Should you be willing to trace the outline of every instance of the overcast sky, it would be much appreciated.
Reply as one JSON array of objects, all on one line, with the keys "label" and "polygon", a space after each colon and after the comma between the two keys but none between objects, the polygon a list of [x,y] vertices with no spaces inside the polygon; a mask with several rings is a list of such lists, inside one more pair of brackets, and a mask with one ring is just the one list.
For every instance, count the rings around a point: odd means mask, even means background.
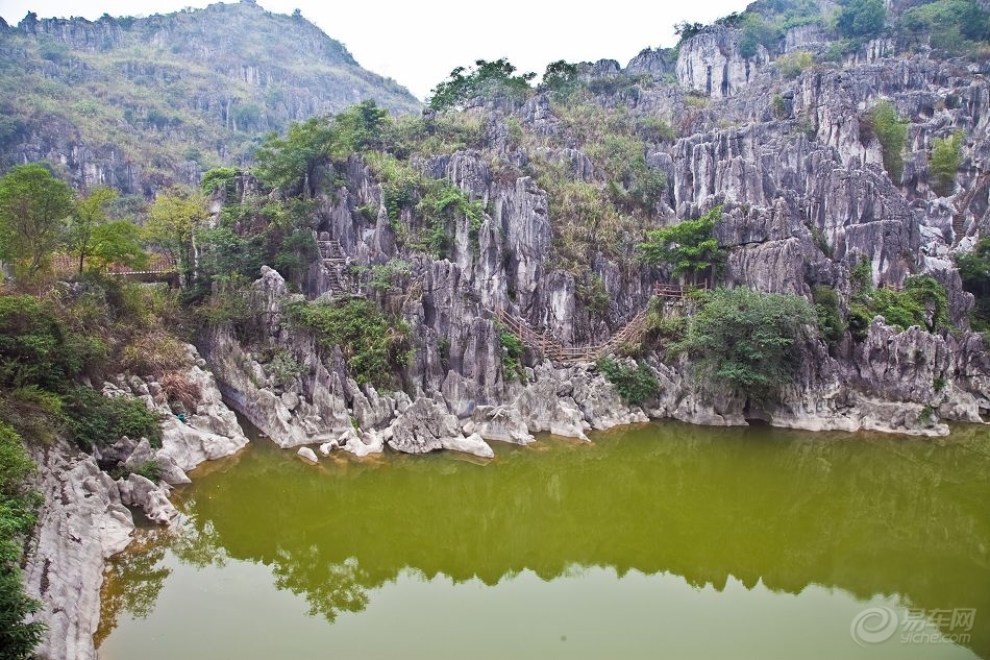
[{"label": "overcast sky", "polygon": [[[623,66],[643,48],[674,45],[673,24],[684,20],[706,23],[746,6],[749,0],[702,0],[694,2],[644,2],[640,0],[609,0],[594,4],[594,11],[581,10],[571,3],[530,0],[501,0],[473,3],[451,0],[378,0],[374,2],[334,2],[330,0],[259,0],[259,4],[273,12],[290,13],[297,8],[328,35],[344,43],[364,68],[395,79],[421,99],[456,66],[472,64],[476,60],[506,57],[521,70],[542,73],[547,63],[559,59],[578,61],[616,58]],[[105,12],[115,16],[163,13],[211,4],[206,0],[0,0],[0,14],[8,23],[17,24],[30,9],[42,17],[82,16],[93,21]]]}]

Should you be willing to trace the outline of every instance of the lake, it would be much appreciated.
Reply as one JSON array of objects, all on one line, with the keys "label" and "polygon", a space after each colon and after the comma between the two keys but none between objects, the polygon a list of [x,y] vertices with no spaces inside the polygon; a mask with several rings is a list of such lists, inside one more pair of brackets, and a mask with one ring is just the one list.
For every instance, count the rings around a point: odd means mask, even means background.
[{"label": "lake", "polygon": [[660,658],[969,658],[990,656],[990,430],[959,426],[948,439],[926,440],[869,434],[809,433],[767,428],[720,429],[665,422],[592,435],[592,444],[542,437],[528,448],[492,443],[497,458],[486,462],[450,453],[416,457],[389,454],[361,461],[343,455],[312,467],[261,439],[233,458],[203,465],[172,499],[190,521],[177,537],[143,528],[135,545],[112,563],[105,586],[99,656],[105,660],[173,658]]}]

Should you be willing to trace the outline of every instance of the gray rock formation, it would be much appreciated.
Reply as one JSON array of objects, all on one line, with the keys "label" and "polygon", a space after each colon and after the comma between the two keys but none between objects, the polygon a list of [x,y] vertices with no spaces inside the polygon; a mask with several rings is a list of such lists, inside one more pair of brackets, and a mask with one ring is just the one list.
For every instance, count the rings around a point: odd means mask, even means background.
[{"label": "gray rock formation", "polygon": [[[581,289],[588,284],[562,265],[557,251],[566,223],[538,184],[540,164],[550,163],[574,182],[595,183],[602,176],[574,133],[572,122],[543,94],[522,103],[476,103],[467,112],[485,120],[487,145],[446,155],[413,157],[409,163],[429,176],[446,180],[485,209],[475,231],[464,218],[452,222],[449,248],[443,258],[432,257],[400,240],[389,221],[381,183],[356,155],[337,167],[338,189],[319,198],[318,231],[338,241],[354,267],[353,287],[407,320],[413,354],[401,375],[404,394],[379,392],[352,382],[340,354],[321,355],[313,341],[284,322],[282,308],[291,298],[282,279],[268,268],[256,284],[258,304],[269,324],[258,351],[221,332],[211,341],[210,356],[229,398],[281,446],[334,442],[356,422],[364,443],[374,436],[418,452],[438,449],[438,435],[395,428],[412,400],[426,399],[456,418],[457,432],[492,440],[526,443],[535,432],[585,438],[590,430],[666,417],[703,424],[744,425],[750,418],[805,429],[871,429],[932,435],[945,433],[941,419],[980,421],[990,410],[983,340],[968,332],[966,317],[973,298],[963,291],[952,258],[955,251],[971,249],[977,229],[990,227],[990,203],[980,196],[953,222],[960,193],[939,198],[929,186],[928,154],[934,140],[961,130],[965,135],[958,190],[971,186],[987,163],[988,85],[980,64],[919,54],[896,55],[890,42],[873,42],[841,65],[819,64],[785,80],[775,59],[788,52],[826,48],[821,29],[808,26],[790,29],[778,45],[742,58],[739,30],[715,27],[681,43],[675,64],[671,52],[645,50],[623,70],[610,60],[579,66],[579,78],[602,92],[592,103],[646,122],[663,119],[673,132],[645,144],[646,165],[665,174],[666,184],[647,222],[662,226],[723,206],[715,237],[730,253],[723,284],[810,297],[814,286],[834,288],[846,315],[853,292],[851,272],[866,261],[872,286],[898,289],[911,275],[930,275],[946,286],[954,334],[895,329],[876,322],[861,343],[848,337],[833,349],[814,341],[800,347],[803,368],[775,403],[759,404],[736,395],[706,393],[688,361],[656,353],[646,357],[661,386],[657,400],[630,408],[591,365],[560,367],[527,350],[525,383],[506,370],[494,313],[498,308],[566,344],[601,344],[646,306],[654,283],[670,281],[670,270],[644,267],[628,259],[638,238],[628,236],[617,252],[591,250],[584,265],[603,286],[608,309],[593,312]],[[910,122],[903,175],[893,181],[884,167],[881,145],[868,128],[867,112],[885,98]],[[360,270],[402,259],[412,271],[392,293],[376,293]],[[262,357],[277,346],[306,368],[294,383],[277,383]],[[405,207],[398,222],[412,235],[425,229],[415,211]],[[327,295],[326,283],[314,275],[301,286],[308,300]],[[538,147],[510,140],[509,122],[519,123]]]},{"label": "gray rock formation", "polygon": [[307,447],[300,447],[297,452],[297,456],[304,461],[311,464],[317,464],[319,460],[315,452],[311,448]]},{"label": "gray rock formation", "polygon": [[43,605],[36,616],[49,627],[36,653],[46,660],[89,660],[96,657],[93,638],[100,620],[100,594],[105,560],[127,548],[135,525],[129,507],[140,509],[155,523],[172,527],[181,517],[168,498],[169,488],[134,472],[116,482],[97,463],[122,466],[128,470],[138,470],[150,462],[156,463],[166,483],[178,484],[189,482],[185,473],[205,461],[227,456],[241,449],[247,442],[234,414],[223,404],[211,374],[198,365],[204,363],[189,345],[187,359],[190,366],[180,373],[196,395],[185,425],[174,418],[167,387],[153,379],[121,375],[103,386],[107,396],[133,396],[143,399],[148,408],[169,416],[163,424],[162,448],[154,450],[147,439],[122,438],[91,456],[82,455],[62,442],[35,458],[39,464],[39,489],[45,497],[36,530],[26,549],[25,581],[27,593]]},{"label": "gray rock formation", "polygon": [[122,502],[117,484],[99,468],[93,458],[78,455],[66,445],[58,444],[39,457],[40,490],[44,496],[44,504],[39,514],[38,525],[26,551],[25,581],[27,594],[41,603],[41,609],[35,616],[46,623],[47,630],[36,654],[48,660],[90,660],[96,657],[93,640],[100,618],[100,589],[103,579],[103,561],[127,547],[134,525],[131,514]]},{"label": "gray rock formation", "polygon": [[[127,458],[128,467],[135,468],[144,462],[154,460],[162,471],[164,480],[173,485],[189,482],[186,472],[209,460],[214,460],[232,455],[245,446],[248,441],[235,415],[224,403],[213,374],[199,366],[202,361],[194,347],[187,344],[187,362],[190,366],[172,375],[172,379],[179,379],[183,388],[197,395],[193,410],[184,410],[185,404],[172,400],[168,389],[152,378],[119,375],[111,382],[104,383],[103,391],[106,396],[135,396],[141,398],[150,409],[159,413],[162,418],[162,447],[152,453],[145,440]],[[179,419],[173,406],[180,407],[185,421]]]},{"label": "gray rock formation", "polygon": [[168,499],[168,491],[146,477],[132,473],[126,479],[118,480],[118,486],[121,502],[126,506],[142,509],[148,519],[160,525],[170,525],[178,518],[179,513]]},{"label": "gray rock formation", "polygon": [[[197,184],[205,162],[245,165],[259,134],[283,130],[289,122],[337,112],[369,98],[396,112],[418,112],[421,104],[396,82],[363,70],[345,48],[303,17],[272,14],[254,2],[215,3],[205,8],[143,17],[105,17],[95,20],[27,17],[16,26],[0,26],[0,59],[4,64],[3,85],[20,92],[5,99],[2,110],[9,120],[0,139],[0,165],[46,160],[61,165],[79,189],[108,184],[128,194],[149,194],[171,183]],[[38,112],[38,102],[53,97],[77,98],[81,89],[92,90],[99,102],[65,103]]]}]

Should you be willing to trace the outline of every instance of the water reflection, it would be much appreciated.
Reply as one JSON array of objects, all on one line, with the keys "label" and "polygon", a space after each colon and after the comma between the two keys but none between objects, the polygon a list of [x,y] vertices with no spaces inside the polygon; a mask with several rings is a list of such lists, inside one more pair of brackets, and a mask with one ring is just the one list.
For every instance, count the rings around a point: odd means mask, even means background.
[{"label": "water reflection", "polygon": [[[441,457],[391,457],[364,465],[345,461],[313,468],[262,444],[239,456],[236,467],[214,466],[179,494],[192,527],[169,547],[181,561],[198,566],[219,566],[228,558],[270,566],[277,587],[305,597],[311,613],[335,621],[341,613],[363,611],[372,591],[412,568],[428,580],[444,575],[459,583],[474,579],[491,586],[529,569],[548,582],[582,567],[611,567],[620,577],[633,570],[646,574],[674,573],[695,587],[722,590],[734,578],[750,589],[759,583],[776,592],[799,594],[811,585],[842,589],[865,601],[876,595],[899,595],[905,606],[926,609],[977,608],[978,614],[970,647],[980,654],[990,654],[990,509],[990,443],[983,428],[962,428],[949,440],[934,442],[863,436],[797,434],[778,430],[723,430],[668,424],[602,435],[594,445],[549,441],[536,448],[499,447],[495,462],[482,466]],[[160,567],[164,544],[152,542],[117,565],[104,602],[103,639],[123,609],[138,616],[149,611],[168,572]]]}]

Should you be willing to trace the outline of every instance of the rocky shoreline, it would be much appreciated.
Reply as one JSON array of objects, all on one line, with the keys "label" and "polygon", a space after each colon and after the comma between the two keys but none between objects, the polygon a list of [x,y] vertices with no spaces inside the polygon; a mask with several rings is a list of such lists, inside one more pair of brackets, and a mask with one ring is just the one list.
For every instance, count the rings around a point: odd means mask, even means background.
[{"label": "rocky shoreline", "polygon": [[[244,447],[248,441],[233,412],[224,404],[213,377],[191,345],[186,358],[190,366],[180,373],[196,395],[195,408],[183,423],[174,414],[162,385],[153,379],[119,376],[102,388],[106,396],[134,396],[143,399],[149,408],[163,414],[161,449],[153,449],[147,439],[124,439],[90,456],[61,441],[34,457],[39,466],[37,489],[45,496],[35,531],[28,544],[24,574],[27,594],[42,605],[35,617],[48,625],[37,655],[48,660],[90,660],[97,657],[93,638],[100,621],[100,594],[106,560],[125,549],[132,541],[135,525],[131,509],[140,509],[150,521],[170,527],[180,523],[180,514],[167,498],[172,486],[191,482],[185,473],[206,461],[230,456]],[[101,466],[115,465],[133,471],[152,460],[160,467],[161,477],[159,484],[134,472],[116,481]]]},{"label": "rocky shoreline", "polygon": [[[43,604],[37,617],[47,623],[48,631],[38,654],[42,658],[87,660],[98,657],[92,640],[100,619],[100,593],[105,562],[130,544],[135,527],[130,508],[141,509],[149,519],[166,527],[178,524],[181,516],[168,500],[170,487],[190,482],[187,472],[206,461],[233,455],[249,442],[231,409],[238,411],[281,448],[296,449],[311,463],[335,450],[361,457],[390,450],[414,455],[440,450],[465,452],[485,459],[495,456],[488,442],[530,443],[539,432],[588,441],[587,433],[657,419],[674,419],[690,423],[723,426],[748,424],[744,415],[719,413],[719,402],[703,402],[676,369],[660,364],[650,365],[661,386],[662,395],[642,407],[627,405],[592,363],[555,368],[548,361],[525,370],[526,382],[510,386],[510,399],[503,405],[482,405],[445,398],[444,393],[421,394],[414,400],[403,392],[380,394],[371,386],[360,387],[338,366],[328,368],[309,343],[312,373],[289,388],[265,387],[265,366],[252,359],[228,333],[218,332],[212,340],[209,366],[190,345],[185,376],[198,394],[195,411],[184,423],[173,412],[161,384],[150,378],[118,376],[103,386],[105,396],[136,396],[164,415],[162,447],[155,451],[147,440],[125,439],[89,457],[61,442],[39,456],[39,488],[46,498],[37,529],[30,543],[25,573],[28,594]],[[888,401],[836,390],[813,406],[795,398],[790,417],[777,412],[769,422],[776,426],[805,430],[880,431],[929,436],[946,436],[948,427],[933,420],[920,421],[922,404]],[[116,481],[100,466],[114,463],[133,469],[151,459],[162,468],[160,484],[134,473]],[[974,404],[964,396],[947,392],[944,403],[966,413]],[[258,288],[280,283],[276,272],[267,271]],[[227,380],[219,386],[211,368]],[[870,337],[884,332],[879,323]]]}]

